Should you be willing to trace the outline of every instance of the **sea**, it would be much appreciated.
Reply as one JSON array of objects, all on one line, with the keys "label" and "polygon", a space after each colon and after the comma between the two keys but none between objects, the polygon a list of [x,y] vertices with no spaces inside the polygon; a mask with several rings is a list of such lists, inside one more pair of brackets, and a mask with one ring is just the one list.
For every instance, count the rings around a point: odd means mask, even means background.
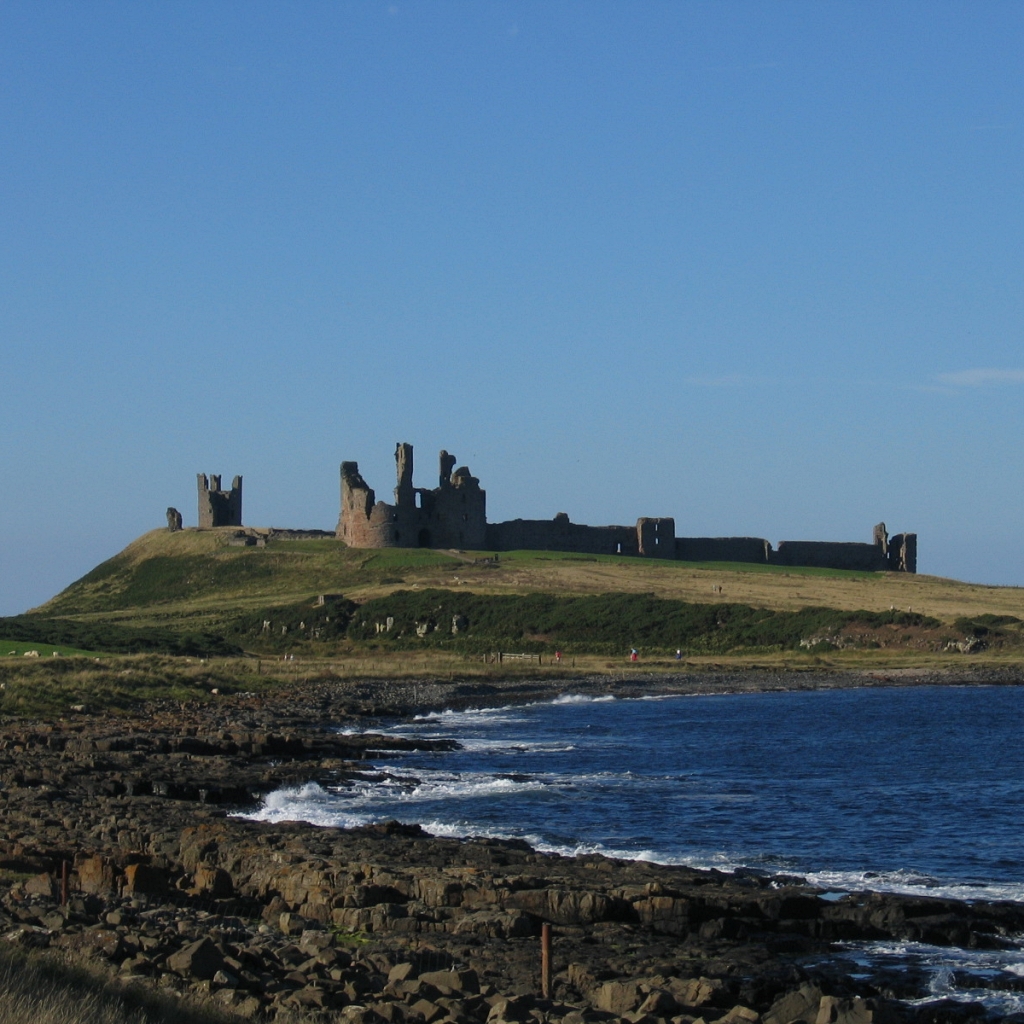
[{"label": "sea", "polygon": [[[540,850],[571,854],[591,852],[661,863],[798,876],[834,895],[862,889],[1024,903],[1024,687],[946,685],[680,696],[592,697],[568,693],[550,701],[496,708],[442,711],[373,729],[395,736],[455,739],[457,751],[382,754],[361,780],[329,788],[312,783],[271,793],[252,817],[346,827],[389,819],[418,824],[433,835],[517,838]],[[951,950],[911,943],[853,943],[847,955],[865,970],[901,966],[929,976],[929,998],[976,999],[998,1013],[1024,1011],[1022,995],[991,984],[993,979],[1024,980],[1024,936],[1019,949],[994,952]]]}]

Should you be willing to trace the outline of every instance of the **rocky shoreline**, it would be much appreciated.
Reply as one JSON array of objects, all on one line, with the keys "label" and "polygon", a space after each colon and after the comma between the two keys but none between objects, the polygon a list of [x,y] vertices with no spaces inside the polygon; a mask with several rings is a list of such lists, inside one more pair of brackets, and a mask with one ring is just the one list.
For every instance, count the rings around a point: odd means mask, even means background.
[{"label": "rocky shoreline", "polygon": [[[910,1002],[927,995],[927,979],[907,971],[874,972],[852,962],[839,943],[873,940],[913,941],[969,949],[1010,949],[1024,929],[1024,904],[978,904],[863,892],[835,898],[794,879],[700,871],[604,858],[543,855],[518,842],[440,839],[396,823],[345,831],[293,823],[263,824],[229,816],[275,788],[310,781],[333,786],[363,775],[374,752],[413,745],[367,732],[382,718],[428,709],[541,700],[561,692],[641,694],[945,683],[1020,685],[1024,672],[989,669],[971,673],[731,673],[469,682],[315,682],[270,694],[219,696],[204,705],[157,704],[137,718],[79,713],[56,722],[18,722],[0,726],[0,931],[11,944],[89,958],[121,979],[171,992],[202,994],[241,1017],[269,1020],[282,1011],[308,1011],[356,1024],[440,1024],[627,1021],[631,1024],[791,1024],[865,1024],[874,1020],[943,1021],[989,1019],[980,1003]],[[551,985],[544,995],[539,937],[546,924],[552,937]],[[1024,988],[1018,975],[975,978],[979,987]]]}]

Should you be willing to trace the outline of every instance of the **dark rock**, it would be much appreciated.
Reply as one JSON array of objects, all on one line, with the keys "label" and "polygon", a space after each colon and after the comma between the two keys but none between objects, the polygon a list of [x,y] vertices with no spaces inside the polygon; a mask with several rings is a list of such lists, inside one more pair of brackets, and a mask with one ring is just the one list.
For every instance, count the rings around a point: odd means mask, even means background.
[{"label": "dark rock", "polygon": [[475,971],[471,970],[440,971],[423,973],[418,977],[421,983],[434,986],[442,994],[447,994],[459,993],[466,994],[479,992],[479,980]]},{"label": "dark rock", "polygon": [[167,958],[167,967],[179,975],[211,980],[223,964],[223,955],[207,936],[191,943]]},{"label": "dark rock", "polygon": [[129,865],[124,869],[125,881],[123,890],[125,894],[154,895],[162,895],[167,891],[168,887],[166,875],[163,871],[145,864],[138,863]]},{"label": "dark rock", "polygon": [[798,1022],[805,1024],[815,1024],[822,996],[821,989],[806,983],[797,990],[789,992],[781,996],[774,1002],[763,1016],[763,1024],[794,1024]]}]

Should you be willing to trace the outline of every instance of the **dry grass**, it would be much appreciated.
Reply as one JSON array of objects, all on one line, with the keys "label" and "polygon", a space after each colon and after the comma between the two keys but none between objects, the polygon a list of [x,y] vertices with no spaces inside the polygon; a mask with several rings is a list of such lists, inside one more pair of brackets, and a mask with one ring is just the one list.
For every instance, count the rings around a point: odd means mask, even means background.
[{"label": "dry grass", "polygon": [[250,609],[301,601],[316,593],[339,593],[358,601],[404,589],[437,587],[497,594],[539,592],[568,595],[607,593],[646,593],[698,603],[734,602],[783,611],[818,605],[843,610],[913,610],[951,623],[956,617],[988,614],[1024,616],[1024,588],[993,587],[922,575],[852,572],[749,565],[697,563],[533,552],[502,553],[496,563],[485,564],[483,554],[408,550],[369,551],[350,549],[335,541],[276,541],[263,548],[228,547],[231,530],[185,531],[173,534],[158,529],[139,538],[115,558],[39,609],[49,614],[118,620],[138,625],[185,625],[198,629]]},{"label": "dry grass", "polygon": [[275,686],[275,681],[268,670],[265,676],[257,673],[259,663],[249,659],[223,659],[213,662],[190,658],[155,655],[113,656],[97,659],[77,658],[55,659],[0,659],[0,718],[29,717],[63,714],[75,707],[116,712],[137,712],[146,701],[171,699],[178,702],[211,700],[217,693],[229,694],[238,691],[257,692]]},{"label": "dry grass", "polygon": [[170,995],[134,987],[127,988],[94,969],[45,956],[32,957],[4,951],[0,955],[0,1024],[145,1024],[227,1024],[240,1018],[226,1015],[213,1005],[205,1006]]}]

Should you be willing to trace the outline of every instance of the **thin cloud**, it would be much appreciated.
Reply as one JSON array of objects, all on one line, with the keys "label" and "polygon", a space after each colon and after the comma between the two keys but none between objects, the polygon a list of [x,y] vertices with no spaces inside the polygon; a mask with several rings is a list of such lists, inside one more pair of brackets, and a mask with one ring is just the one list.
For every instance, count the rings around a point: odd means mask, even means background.
[{"label": "thin cloud", "polygon": [[1015,384],[1024,383],[1024,369],[979,368],[940,374],[935,378],[940,384],[953,387],[985,387],[994,385]]}]

